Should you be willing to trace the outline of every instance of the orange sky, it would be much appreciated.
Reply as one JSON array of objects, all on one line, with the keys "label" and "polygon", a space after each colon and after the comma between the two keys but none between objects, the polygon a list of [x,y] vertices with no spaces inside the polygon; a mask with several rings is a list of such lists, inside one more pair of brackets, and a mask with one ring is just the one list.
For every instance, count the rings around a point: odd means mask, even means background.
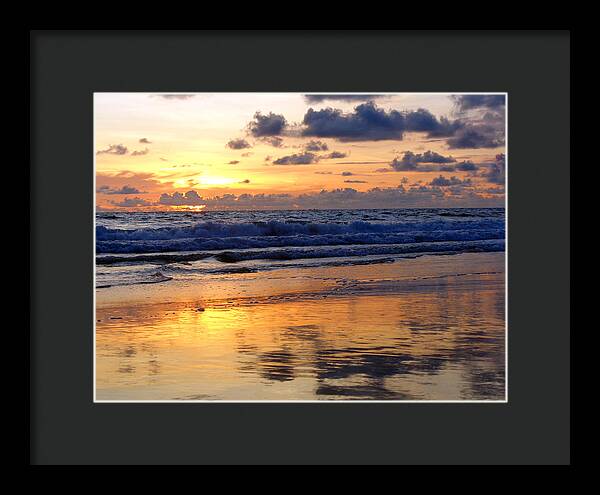
[{"label": "orange sky", "polygon": [[[139,93],[95,93],[96,201],[98,210],[164,210],[179,208],[236,209],[271,207],[272,201],[256,200],[255,195],[287,195],[274,207],[312,207],[311,197],[325,190],[351,189],[357,192],[348,207],[370,207],[374,191],[373,207],[387,206],[383,197],[391,197],[389,206],[504,206],[504,131],[505,105],[479,95],[453,97],[445,94],[412,94],[347,96],[309,96],[293,93],[230,93],[175,95]],[[347,207],[339,196],[321,194],[314,207]],[[441,132],[442,117],[457,123],[455,131]],[[431,118],[424,124],[416,121],[418,109],[424,109]],[[318,118],[313,122],[305,118],[311,107]],[[418,157],[412,161],[406,151]],[[237,198],[246,194],[243,204]]]}]

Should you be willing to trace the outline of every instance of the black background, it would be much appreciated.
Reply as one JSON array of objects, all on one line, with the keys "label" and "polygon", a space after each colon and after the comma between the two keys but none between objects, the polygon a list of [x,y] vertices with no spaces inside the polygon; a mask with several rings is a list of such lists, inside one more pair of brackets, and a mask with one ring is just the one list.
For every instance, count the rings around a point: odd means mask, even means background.
[{"label": "black background", "polygon": [[[470,463],[570,463],[570,341],[569,337],[570,273],[570,37],[568,32],[253,32],[35,31],[30,33],[31,63],[31,294],[30,459],[33,464],[126,463],[194,464],[199,463]],[[96,91],[178,91],[425,92],[508,92],[508,224],[509,400],[507,404],[93,404],[93,176],[92,93]]]}]

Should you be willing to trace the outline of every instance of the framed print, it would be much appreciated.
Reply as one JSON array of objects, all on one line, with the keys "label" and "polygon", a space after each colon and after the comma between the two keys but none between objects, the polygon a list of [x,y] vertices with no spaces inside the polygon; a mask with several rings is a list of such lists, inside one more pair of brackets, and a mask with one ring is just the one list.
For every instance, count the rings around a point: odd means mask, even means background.
[{"label": "framed print", "polygon": [[30,31],[31,169],[30,464],[570,464],[570,36],[568,31],[288,31]]},{"label": "framed print", "polygon": [[490,93],[357,93],[94,93],[94,118],[96,199],[95,230],[96,327],[95,336],[95,397],[97,401],[317,401],[321,400],[432,401],[506,401],[506,155],[507,94]]}]

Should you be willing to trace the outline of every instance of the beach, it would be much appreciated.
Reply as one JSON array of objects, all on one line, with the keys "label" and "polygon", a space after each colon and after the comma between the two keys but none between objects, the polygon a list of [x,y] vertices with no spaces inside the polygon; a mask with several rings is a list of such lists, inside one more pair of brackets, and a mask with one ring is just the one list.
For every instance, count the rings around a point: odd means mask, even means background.
[{"label": "beach", "polygon": [[[166,400],[227,401],[250,400],[505,400],[505,252],[501,251],[438,253],[388,258],[377,256],[330,258],[322,264],[297,260],[280,261],[266,269],[243,270],[230,263],[220,272],[206,266],[200,275],[179,276],[164,269],[172,262],[160,264],[161,279],[140,283],[106,284],[106,265],[98,264],[96,299],[96,401],[157,401]],[[112,269],[129,272],[128,264],[116,263]],[[113,280],[129,280],[130,275],[112,274]]]}]

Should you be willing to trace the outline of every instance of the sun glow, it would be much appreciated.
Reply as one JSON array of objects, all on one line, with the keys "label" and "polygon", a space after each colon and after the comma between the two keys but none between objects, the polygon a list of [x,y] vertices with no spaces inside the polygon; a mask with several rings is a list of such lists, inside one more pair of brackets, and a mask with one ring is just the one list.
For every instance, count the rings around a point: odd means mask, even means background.
[{"label": "sun glow", "polygon": [[176,206],[172,206],[170,207],[174,210],[181,211],[201,211],[207,206],[205,205],[177,205]]},{"label": "sun glow", "polygon": [[198,182],[202,185],[225,185],[233,183],[238,181],[237,179],[220,176],[201,176],[197,178]]}]

